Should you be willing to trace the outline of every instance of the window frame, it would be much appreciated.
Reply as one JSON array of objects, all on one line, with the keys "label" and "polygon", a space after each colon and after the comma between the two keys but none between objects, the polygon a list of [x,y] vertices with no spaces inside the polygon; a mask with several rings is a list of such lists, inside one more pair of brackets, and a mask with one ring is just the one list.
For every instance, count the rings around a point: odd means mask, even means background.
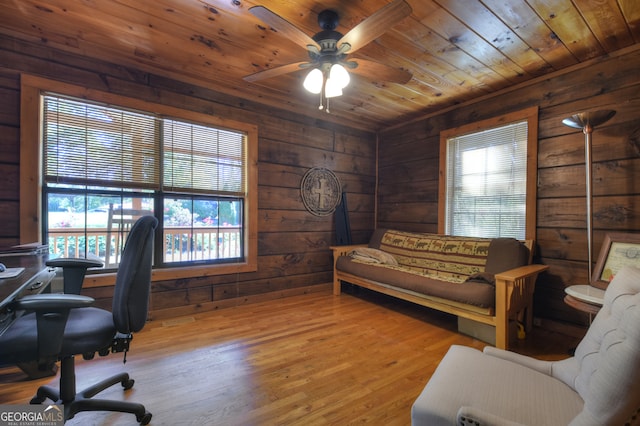
[{"label": "window frame", "polygon": [[[246,123],[170,106],[86,88],[70,84],[23,74],[21,78],[20,137],[20,243],[42,241],[42,171],[41,120],[41,92],[54,92],[63,95],[155,113],[189,121],[241,131],[247,135],[247,193],[245,197],[245,234],[244,239],[245,257],[244,262],[215,264],[191,264],[154,269],[152,275],[153,281],[257,271],[257,230],[258,216],[257,211],[258,197],[257,166],[258,144],[258,130],[257,125]],[[115,284],[115,272],[89,275],[85,281],[85,286],[98,286]],[[36,166],[33,159],[37,159]],[[26,167],[27,164],[35,166]]]},{"label": "window frame", "polygon": [[440,132],[439,171],[438,225],[438,233],[442,234],[446,233],[447,185],[447,140],[455,137],[503,126],[521,121],[527,121],[527,151],[526,162],[527,166],[526,175],[526,202],[525,225],[525,239],[535,239],[537,218],[537,168],[538,126],[538,106],[522,110],[444,130]]}]

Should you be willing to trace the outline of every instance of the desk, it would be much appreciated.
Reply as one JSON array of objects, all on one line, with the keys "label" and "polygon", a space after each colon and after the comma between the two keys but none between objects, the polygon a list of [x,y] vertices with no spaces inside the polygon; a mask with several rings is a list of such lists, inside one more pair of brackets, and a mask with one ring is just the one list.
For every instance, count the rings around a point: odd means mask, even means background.
[{"label": "desk", "polygon": [[49,287],[49,285],[55,276],[55,269],[45,265],[48,255],[40,255],[26,254],[15,256],[16,255],[4,256],[0,255],[0,262],[4,263],[8,268],[26,268],[19,275],[13,278],[0,279],[0,333],[1,335],[16,317],[17,313],[8,309],[8,305],[17,298],[27,295],[40,293]]}]

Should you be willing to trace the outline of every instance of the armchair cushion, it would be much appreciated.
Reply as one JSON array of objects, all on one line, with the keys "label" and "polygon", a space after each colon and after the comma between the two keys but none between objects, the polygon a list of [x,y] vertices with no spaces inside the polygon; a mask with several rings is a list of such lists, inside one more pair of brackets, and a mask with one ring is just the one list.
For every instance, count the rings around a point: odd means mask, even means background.
[{"label": "armchair cushion", "polygon": [[[530,425],[567,425],[582,410],[583,402],[579,395],[564,383],[550,376],[517,363],[486,354],[473,348],[455,345],[450,348],[426,386],[413,405],[411,414],[413,425],[448,426],[456,424],[458,413],[461,407],[474,407],[473,418],[481,425],[503,424],[508,425],[520,423]],[[494,422],[499,418],[500,422]]]}]

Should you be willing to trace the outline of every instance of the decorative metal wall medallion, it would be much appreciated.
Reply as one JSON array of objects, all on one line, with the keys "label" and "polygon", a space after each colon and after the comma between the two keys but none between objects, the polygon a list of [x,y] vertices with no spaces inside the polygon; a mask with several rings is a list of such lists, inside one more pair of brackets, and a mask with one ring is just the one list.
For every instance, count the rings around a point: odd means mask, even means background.
[{"label": "decorative metal wall medallion", "polygon": [[303,176],[301,184],[301,194],[304,205],[309,212],[317,216],[324,216],[332,214],[335,210],[340,201],[341,193],[341,186],[339,180],[332,171],[322,168],[312,168]]}]

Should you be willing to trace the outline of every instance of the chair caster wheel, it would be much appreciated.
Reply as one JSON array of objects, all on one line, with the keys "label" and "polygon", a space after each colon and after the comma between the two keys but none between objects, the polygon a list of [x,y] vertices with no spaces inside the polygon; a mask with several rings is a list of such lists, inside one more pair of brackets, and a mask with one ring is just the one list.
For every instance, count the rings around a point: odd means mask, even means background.
[{"label": "chair caster wheel", "polygon": [[123,385],[124,390],[128,390],[132,388],[135,382],[135,380],[131,379],[126,379],[121,382],[122,387]]},{"label": "chair caster wheel", "polygon": [[144,415],[140,416],[136,416],[137,421],[142,425],[147,425],[151,421],[152,415],[151,413],[147,412]]}]

